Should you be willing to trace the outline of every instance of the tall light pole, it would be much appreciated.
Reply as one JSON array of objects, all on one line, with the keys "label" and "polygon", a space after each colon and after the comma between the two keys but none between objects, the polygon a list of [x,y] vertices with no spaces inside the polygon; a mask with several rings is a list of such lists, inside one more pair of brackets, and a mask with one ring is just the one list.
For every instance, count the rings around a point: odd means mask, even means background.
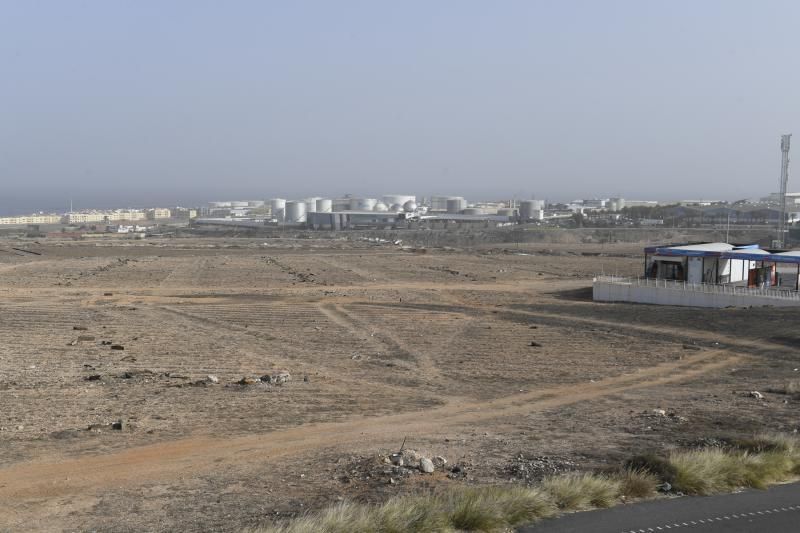
[{"label": "tall light pole", "polygon": [[780,213],[778,223],[777,247],[782,249],[785,245],[785,228],[786,206],[786,198],[788,179],[789,155],[791,134],[786,134],[781,136],[781,144],[780,144],[782,156],[780,183],[780,194],[779,198],[780,204]]}]

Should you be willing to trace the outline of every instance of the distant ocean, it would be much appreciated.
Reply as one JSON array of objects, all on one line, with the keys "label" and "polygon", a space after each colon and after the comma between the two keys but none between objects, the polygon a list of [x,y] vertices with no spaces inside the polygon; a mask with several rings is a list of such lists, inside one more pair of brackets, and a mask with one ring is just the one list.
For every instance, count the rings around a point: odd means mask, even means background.
[{"label": "distant ocean", "polygon": [[[93,196],[81,196],[73,198],[73,206],[74,210],[87,209],[103,209],[126,208],[187,206],[193,207],[204,204],[212,198],[208,197],[199,197],[179,199],[173,196],[167,197],[120,194],[113,197]],[[68,211],[70,206],[70,197],[54,197],[50,195],[38,197],[30,194],[20,195],[12,195],[0,196],[0,217],[9,216],[24,215],[39,212],[54,213],[63,213]]]}]

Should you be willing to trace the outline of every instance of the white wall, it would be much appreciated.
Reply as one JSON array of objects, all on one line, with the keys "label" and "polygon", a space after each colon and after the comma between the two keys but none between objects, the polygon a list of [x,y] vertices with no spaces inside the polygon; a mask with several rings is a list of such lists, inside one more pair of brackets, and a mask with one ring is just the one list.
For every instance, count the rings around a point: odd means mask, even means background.
[{"label": "white wall", "polygon": [[715,293],[692,292],[687,290],[648,286],[640,286],[633,284],[610,283],[603,281],[594,281],[593,286],[593,297],[594,301],[615,302],[629,302],[664,305],[722,308],[727,307],[772,306],[800,306],[800,299],[783,299],[766,296],[759,296],[747,294]]}]

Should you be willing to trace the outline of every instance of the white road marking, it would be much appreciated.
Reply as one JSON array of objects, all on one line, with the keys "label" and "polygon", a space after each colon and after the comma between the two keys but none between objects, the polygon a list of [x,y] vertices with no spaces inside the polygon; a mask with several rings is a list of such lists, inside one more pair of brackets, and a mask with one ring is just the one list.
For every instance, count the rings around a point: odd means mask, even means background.
[{"label": "white road marking", "polygon": [[655,526],[655,530],[651,527],[646,530],[644,529],[625,531],[621,533],[645,533],[659,531],[666,529],[670,529],[684,527],[691,525],[707,524],[717,521],[736,519],[743,519],[749,516],[761,515],[800,510],[800,505],[770,509],[759,511],[705,518],[694,521],[680,523],[666,524],[662,526]]}]

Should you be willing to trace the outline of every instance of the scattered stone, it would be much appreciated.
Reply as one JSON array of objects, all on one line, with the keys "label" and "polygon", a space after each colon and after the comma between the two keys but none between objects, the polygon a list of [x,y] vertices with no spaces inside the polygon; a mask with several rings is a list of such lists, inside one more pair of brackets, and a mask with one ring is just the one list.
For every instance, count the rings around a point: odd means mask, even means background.
[{"label": "scattered stone", "polygon": [[447,461],[444,457],[440,456],[436,456],[432,458],[433,465],[438,468],[443,468],[446,464],[447,466]]},{"label": "scattered stone", "polygon": [[73,346],[77,345],[78,341],[77,340],[73,340],[66,344],[69,346]]},{"label": "scattered stone", "polygon": [[104,340],[102,342],[101,340],[101,345],[108,346],[113,344],[112,341]]},{"label": "scattered stone", "polygon": [[424,457],[413,449],[406,449],[401,452],[404,464],[409,467],[414,468],[418,468],[421,460]]},{"label": "scattered stone", "polygon": [[88,329],[88,327],[84,326],[73,326],[73,330],[78,331],[87,331]]},{"label": "scattered stone", "polygon": [[[520,453],[507,465],[503,468],[503,472],[515,479],[530,483],[538,481],[547,476],[558,475],[576,470],[578,466],[576,463],[566,458],[549,456],[527,456]],[[456,473],[460,472],[457,468],[464,470],[458,464],[451,468],[451,472]]]},{"label": "scattered stone", "polygon": [[80,342],[94,341],[95,339],[95,337],[90,335],[80,335],[77,340]]},{"label": "scattered stone", "polygon": [[106,292],[102,295],[106,297],[113,296],[113,293],[111,292]]},{"label": "scattered stone", "polygon": [[134,362],[137,360],[134,356],[130,355],[126,355],[120,359],[120,361],[125,362]]},{"label": "scattered stone", "polygon": [[694,345],[683,344],[682,348],[685,350],[694,350],[696,351],[702,349],[698,346]]},{"label": "scattered stone", "polygon": [[535,341],[531,341],[529,344],[529,346],[534,347],[542,347],[542,344],[539,343]]},{"label": "scattered stone", "polygon": [[110,345],[110,347],[111,350],[116,350],[121,351],[125,349],[126,348],[122,345],[118,344],[114,344]]},{"label": "scattered stone", "polygon": [[283,371],[275,374],[261,376],[260,380],[261,382],[271,384],[278,385],[282,385],[287,382],[291,380],[291,375],[287,372]]},{"label": "scattered stone", "polygon": [[650,412],[654,415],[657,416],[667,416],[667,414],[665,410],[663,409],[654,409]]},{"label": "scattered stone", "polygon": [[657,490],[661,492],[670,492],[672,489],[672,485],[668,482],[664,482],[664,483],[657,486]]},{"label": "scattered stone", "polygon": [[18,425],[16,429],[19,431],[20,431],[24,430],[24,426],[22,425]]},{"label": "scattered stone", "polygon": [[259,382],[259,380],[253,378],[247,377],[243,377],[239,381],[235,382],[240,385],[251,385],[255,384]]},{"label": "scattered stone", "polygon": [[209,375],[206,377],[206,381],[209,383],[211,383],[215,384],[219,383],[219,379],[217,376],[213,375]]},{"label": "scattered stone", "polygon": [[87,381],[96,381],[101,379],[101,375],[99,374],[95,374],[88,376],[84,379]]},{"label": "scattered stone", "polygon": [[429,459],[425,457],[422,457],[419,462],[419,468],[421,472],[428,473],[433,473],[435,469],[433,462]]},{"label": "scattered stone", "polygon": [[111,429],[114,430],[122,430],[123,428],[123,422],[122,420],[118,420],[118,421],[112,423],[111,425]]},{"label": "scattered stone", "polygon": [[391,463],[396,466],[404,466],[404,460],[402,454],[398,453],[396,453],[391,455],[389,459],[390,459]]},{"label": "scattered stone", "polygon": [[763,400],[763,396],[760,392],[756,391],[751,391],[749,394],[749,396],[755,398],[759,400]]},{"label": "scattered stone", "polygon": [[308,375],[304,375],[303,381],[307,383],[310,381]]}]

